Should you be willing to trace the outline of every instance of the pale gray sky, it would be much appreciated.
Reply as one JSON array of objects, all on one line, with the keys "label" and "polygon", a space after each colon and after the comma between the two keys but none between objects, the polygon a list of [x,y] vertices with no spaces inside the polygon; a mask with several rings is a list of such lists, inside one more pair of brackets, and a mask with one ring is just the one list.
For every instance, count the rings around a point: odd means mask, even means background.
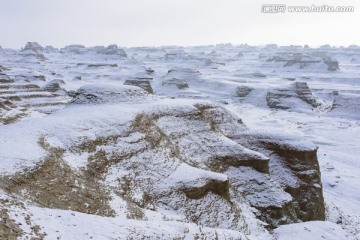
[{"label": "pale gray sky", "polygon": [[[296,44],[320,45],[327,43],[334,45],[360,44],[360,0],[333,0],[329,1],[313,0],[190,0],[0,0],[0,37],[0,45],[9,48],[20,48],[28,41],[36,41],[43,45],[51,45],[58,47],[76,43],[83,44],[87,46],[104,45],[115,43],[121,46],[195,45],[225,43],[242,44],[240,43],[257,44],[276,43],[281,45]],[[312,5],[355,6],[355,13],[301,13],[267,14],[261,13],[261,5],[269,3],[285,3],[289,5]]]}]

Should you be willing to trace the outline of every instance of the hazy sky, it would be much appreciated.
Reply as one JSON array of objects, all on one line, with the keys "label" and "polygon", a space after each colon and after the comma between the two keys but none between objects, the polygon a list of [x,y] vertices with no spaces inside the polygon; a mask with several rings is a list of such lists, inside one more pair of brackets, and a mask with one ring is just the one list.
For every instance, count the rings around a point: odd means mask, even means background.
[{"label": "hazy sky", "polygon": [[[51,45],[58,47],[76,43],[83,44],[87,46],[104,45],[115,43],[121,46],[195,45],[225,43],[242,44],[240,43],[257,44],[276,43],[281,45],[290,44],[300,44],[319,45],[327,43],[334,45],[360,44],[360,0],[332,0],[328,1],[314,0],[167,0],[0,0],[0,12],[1,16],[0,27],[0,45],[9,48],[19,48],[24,46],[27,41],[36,41],[43,45]],[[289,5],[312,5],[355,6],[355,13],[290,13],[268,14],[261,13],[261,5],[269,3],[285,3]]]}]

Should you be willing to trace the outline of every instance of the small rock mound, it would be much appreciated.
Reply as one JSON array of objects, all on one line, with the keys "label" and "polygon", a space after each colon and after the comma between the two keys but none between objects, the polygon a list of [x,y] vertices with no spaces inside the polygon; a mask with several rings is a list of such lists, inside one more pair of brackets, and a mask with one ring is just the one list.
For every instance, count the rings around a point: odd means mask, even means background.
[{"label": "small rock mound", "polygon": [[236,88],[236,95],[239,97],[246,97],[253,89],[253,88],[246,86],[240,86]]},{"label": "small rock mound", "polygon": [[59,79],[60,80],[53,80],[47,83],[44,87],[44,89],[51,92],[55,92],[61,89],[61,85],[66,83],[64,81]]},{"label": "small rock mound", "polygon": [[201,72],[195,69],[187,68],[177,68],[175,69],[170,69],[167,74],[166,77],[177,77],[186,79],[191,78],[193,78],[197,76],[201,75]]},{"label": "small rock mound", "polygon": [[179,89],[184,89],[189,88],[189,86],[186,80],[182,79],[174,78],[170,78],[172,79],[164,80],[162,83],[163,86],[167,86],[171,87],[174,86]]}]

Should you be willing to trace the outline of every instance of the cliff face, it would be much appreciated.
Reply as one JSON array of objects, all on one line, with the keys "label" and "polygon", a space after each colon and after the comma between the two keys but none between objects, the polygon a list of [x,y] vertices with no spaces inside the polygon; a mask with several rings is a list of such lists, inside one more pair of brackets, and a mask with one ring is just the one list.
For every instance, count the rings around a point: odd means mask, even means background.
[{"label": "cliff face", "polygon": [[[265,151],[269,154],[270,162],[270,175],[278,181],[287,193],[291,195],[293,199],[292,203],[298,220],[304,221],[319,220],[325,220],[325,211],[321,180],[318,161],[316,156],[317,150],[316,146],[294,147],[293,142],[289,145],[286,141],[275,142],[269,139],[260,139],[260,148],[265,147]],[[281,217],[280,213],[277,217]]]},{"label": "cliff face", "polygon": [[[214,229],[226,229],[236,231],[236,236],[246,238],[241,234],[250,234],[254,226],[249,216],[254,216],[269,224],[268,228],[274,228],[281,224],[324,219],[324,206],[319,168],[316,156],[316,147],[311,144],[302,142],[298,138],[283,136],[265,136],[252,131],[223,107],[206,102],[194,101],[187,102],[171,100],[164,103],[154,99],[150,100],[145,92],[134,95],[131,88],[114,89],[114,94],[108,94],[113,98],[120,92],[121,100],[131,96],[133,101],[139,103],[124,103],[108,104],[109,100],[96,97],[86,98],[86,104],[75,102],[70,106],[38,122],[9,124],[8,131],[19,135],[19,141],[8,151],[9,155],[14,154],[24,143],[41,153],[35,159],[35,165],[12,172],[2,174],[0,186],[7,194],[30,202],[44,208],[61,209],[113,218],[121,216],[127,219],[149,221],[155,217],[163,220],[190,223]],[[38,141],[32,142],[27,140],[27,132]],[[14,129],[25,127],[24,123],[29,129],[25,133]],[[78,94],[76,99],[83,99]]]},{"label": "cliff face", "polygon": [[[270,226],[275,227],[281,224],[300,221],[325,220],[325,213],[324,202],[319,165],[317,157],[317,147],[312,143],[293,136],[277,134],[267,134],[255,132],[245,128],[232,128],[228,126],[230,124],[223,121],[218,121],[215,128],[220,130],[226,136],[245,147],[263,155],[269,159],[266,162],[266,167],[259,168],[257,161],[251,161],[253,169],[259,172],[268,173],[269,177],[279,183],[282,189],[291,195],[293,200],[277,203],[281,198],[276,201],[271,197],[266,197],[268,201],[256,201],[252,204],[261,211],[263,215],[259,217],[270,224]],[[260,188],[253,183],[255,182],[261,186],[264,182],[254,177],[253,181],[247,180],[243,182],[247,190],[245,196],[252,198],[254,194],[258,198]],[[219,111],[212,111],[209,115],[213,118],[224,119],[225,112]],[[267,169],[262,172],[261,169]],[[244,185],[239,188],[243,189]]]}]

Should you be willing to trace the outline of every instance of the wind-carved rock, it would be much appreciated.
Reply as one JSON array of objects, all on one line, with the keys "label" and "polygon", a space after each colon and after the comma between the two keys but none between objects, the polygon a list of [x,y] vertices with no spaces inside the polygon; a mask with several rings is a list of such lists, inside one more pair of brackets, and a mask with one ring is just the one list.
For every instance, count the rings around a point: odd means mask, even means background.
[{"label": "wind-carved rock", "polygon": [[48,59],[41,53],[45,50],[44,49],[41,45],[36,42],[28,42],[22,50],[22,51],[21,55],[29,59],[35,59],[38,61],[44,61]]},{"label": "wind-carved rock", "polygon": [[339,66],[339,62],[336,60],[332,59],[328,57],[329,58],[325,58],[324,61],[324,63],[328,66],[327,70],[331,71],[335,71],[340,69]]},{"label": "wind-carved rock", "polygon": [[309,87],[306,82],[296,82],[295,85],[296,90],[295,91],[299,98],[310,105],[315,108],[319,106],[320,105],[316,100],[312,94],[312,93]]},{"label": "wind-carved rock", "polygon": [[24,51],[31,50],[37,53],[42,52],[44,49],[39,43],[35,42],[28,42],[25,46],[23,50]]},{"label": "wind-carved rock", "polygon": [[[307,107],[316,108],[320,106],[320,104],[315,98],[312,94],[312,92],[306,82],[296,82],[285,89],[276,89],[269,91],[266,96],[267,105],[271,108],[285,110],[295,108],[299,106],[299,103],[305,103],[311,106]],[[298,101],[298,103],[294,103],[294,101]]]},{"label": "wind-carved rock", "polygon": [[127,55],[124,49],[118,48],[119,47],[115,44],[111,44],[113,45],[110,45],[104,49],[97,52],[107,55],[114,55],[119,56],[123,58],[127,58]]}]

